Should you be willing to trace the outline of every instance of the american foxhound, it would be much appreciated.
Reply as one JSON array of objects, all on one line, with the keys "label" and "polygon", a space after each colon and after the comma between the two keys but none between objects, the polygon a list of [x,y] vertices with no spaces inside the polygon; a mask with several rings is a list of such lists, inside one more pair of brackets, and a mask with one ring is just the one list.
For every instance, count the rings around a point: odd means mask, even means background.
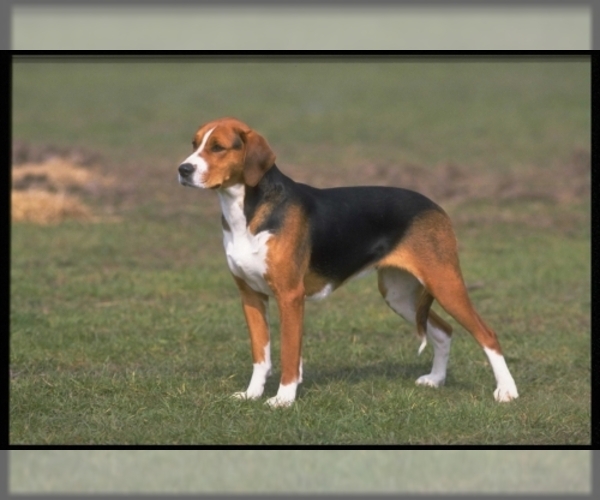
[{"label": "american foxhound", "polygon": [[415,325],[422,340],[419,352],[425,347],[427,337],[432,341],[434,352],[432,371],[416,380],[417,384],[437,387],[445,382],[452,328],[430,308],[434,299],[478,341],[488,358],[497,382],[493,397],[502,403],[518,397],[516,385],[506,364],[496,334],[477,314],[468,296],[459,265],[456,239],[448,216],[437,204],[419,193],[395,187],[345,187],[320,189],[296,182],[283,174],[275,164],[275,155],[264,138],[245,124],[233,118],[224,118],[202,125],[193,137],[193,152],[178,168],[179,182],[185,186],[211,189],[217,192],[222,210],[223,239],[228,266],[239,289],[250,336],[254,371],[247,389],[233,396],[254,399],[262,396],[266,379],[271,373],[270,338],[267,310],[269,296],[276,298],[281,320],[281,378],[277,394],[266,402],[272,406],[289,406],[295,399],[297,387],[302,380],[301,342],[305,299],[323,299],[348,280],[369,270],[377,270],[379,290],[391,309]]}]

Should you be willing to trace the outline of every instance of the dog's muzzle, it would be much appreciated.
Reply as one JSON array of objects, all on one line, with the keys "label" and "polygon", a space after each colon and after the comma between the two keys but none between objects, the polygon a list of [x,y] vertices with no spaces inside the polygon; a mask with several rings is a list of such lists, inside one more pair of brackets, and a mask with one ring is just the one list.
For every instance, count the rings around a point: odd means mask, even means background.
[{"label": "dog's muzzle", "polygon": [[193,165],[189,163],[184,163],[179,166],[178,170],[180,175],[185,178],[190,176],[194,171],[195,169],[194,165]]}]

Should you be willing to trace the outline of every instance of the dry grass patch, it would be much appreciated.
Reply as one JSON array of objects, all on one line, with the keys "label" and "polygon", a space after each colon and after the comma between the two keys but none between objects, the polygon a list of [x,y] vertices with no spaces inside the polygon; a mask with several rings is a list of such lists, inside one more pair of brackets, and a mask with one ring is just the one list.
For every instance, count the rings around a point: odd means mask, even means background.
[{"label": "dry grass patch", "polygon": [[53,193],[39,189],[30,189],[32,190],[19,191],[13,190],[11,194],[11,209],[13,221],[23,221],[32,222],[38,224],[50,224],[57,223],[65,219],[92,220],[92,213],[89,207],[82,202],[78,197],[61,192],[59,193]]},{"label": "dry grass patch", "polygon": [[113,180],[100,174],[94,170],[80,166],[65,158],[54,157],[38,163],[26,163],[19,165],[13,165],[12,174],[11,213],[13,221],[30,222],[38,224],[55,224],[67,219],[75,219],[85,221],[93,221],[99,219],[93,215],[92,209],[81,199],[81,194],[88,192],[94,192],[112,184]]}]

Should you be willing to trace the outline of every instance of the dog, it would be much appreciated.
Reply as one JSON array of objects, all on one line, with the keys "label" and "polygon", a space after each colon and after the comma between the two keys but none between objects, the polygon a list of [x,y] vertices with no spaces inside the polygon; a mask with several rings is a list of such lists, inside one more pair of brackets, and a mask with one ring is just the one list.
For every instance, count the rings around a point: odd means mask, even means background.
[{"label": "dog", "polygon": [[222,118],[202,125],[193,136],[193,153],[178,166],[178,179],[183,186],[216,190],[222,210],[223,242],[229,269],[240,292],[245,317],[250,334],[253,370],[247,389],[232,396],[243,399],[256,399],[262,396],[267,377],[271,374],[270,337],[267,310],[269,296],[276,300],[280,316],[281,334],[281,377],[277,394],[265,402],[272,407],[289,407],[296,398],[297,387],[302,381],[301,343],[305,300],[321,300],[349,280],[372,270],[377,271],[379,291],[390,308],[415,326],[421,339],[420,354],[429,338],[435,350],[431,372],[418,378],[416,384],[437,387],[445,382],[452,327],[429,308],[434,300],[478,341],[488,358],[497,382],[493,397],[501,403],[518,397],[516,385],[506,363],[495,332],[481,319],[470,301],[459,265],[456,238],[449,218],[440,206],[418,192],[392,187],[344,187],[321,189],[297,182],[283,174],[275,164],[276,157],[265,138],[244,123],[234,118]]}]

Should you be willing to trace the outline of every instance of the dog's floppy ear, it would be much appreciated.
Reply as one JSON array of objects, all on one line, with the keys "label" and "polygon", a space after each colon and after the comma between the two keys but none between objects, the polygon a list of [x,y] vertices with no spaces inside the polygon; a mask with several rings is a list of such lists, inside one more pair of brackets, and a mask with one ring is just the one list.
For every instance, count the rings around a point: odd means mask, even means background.
[{"label": "dog's floppy ear", "polygon": [[240,133],[241,138],[245,144],[245,155],[243,175],[245,184],[253,187],[257,185],[268,169],[272,167],[275,161],[276,157],[266,141],[262,136],[252,130],[248,130]]}]

